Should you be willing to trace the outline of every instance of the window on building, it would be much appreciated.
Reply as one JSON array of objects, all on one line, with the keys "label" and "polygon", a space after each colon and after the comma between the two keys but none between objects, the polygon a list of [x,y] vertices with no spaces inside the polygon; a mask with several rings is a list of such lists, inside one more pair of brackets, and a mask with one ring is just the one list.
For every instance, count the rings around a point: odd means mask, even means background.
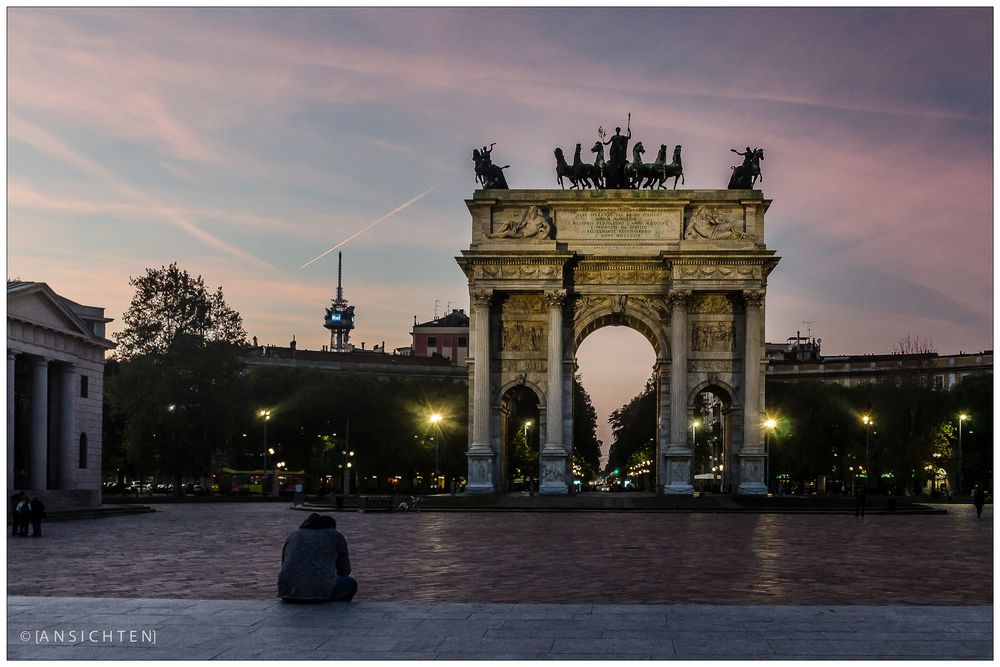
[{"label": "window on building", "polygon": [[458,340],[458,347],[467,347],[467,338],[465,337],[459,337]]},{"label": "window on building", "polygon": [[437,345],[437,338],[432,336],[428,337],[427,342],[428,347],[436,347]]},{"label": "window on building", "polygon": [[934,378],[934,390],[943,390],[944,386],[944,375],[936,375]]},{"label": "window on building", "polygon": [[79,441],[79,468],[86,469],[87,467],[88,446],[86,433],[81,433]]},{"label": "window on building", "polygon": [[89,394],[89,376],[85,375],[81,375],[80,392],[80,398],[87,398]]}]

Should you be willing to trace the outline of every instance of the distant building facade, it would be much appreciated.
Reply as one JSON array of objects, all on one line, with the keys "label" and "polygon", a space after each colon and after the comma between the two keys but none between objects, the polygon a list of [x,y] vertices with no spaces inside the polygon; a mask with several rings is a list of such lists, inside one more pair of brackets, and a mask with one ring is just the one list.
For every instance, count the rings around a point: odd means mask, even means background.
[{"label": "distant building facade", "polygon": [[439,357],[420,357],[398,354],[387,354],[382,351],[360,350],[356,348],[346,352],[298,349],[294,346],[284,347],[260,345],[249,348],[244,360],[248,368],[275,367],[304,367],[333,372],[366,374],[384,378],[418,377],[427,379],[444,378],[464,382],[468,381],[468,371],[464,366],[456,367],[449,360]]},{"label": "distant building facade", "polygon": [[106,351],[116,345],[104,337],[107,323],[103,308],[79,304],[57,294],[46,283],[14,281],[7,283],[7,491],[22,490],[39,495],[49,508],[101,504],[101,482],[104,360]]},{"label": "distant building facade", "polygon": [[432,357],[436,355],[446,358],[456,365],[464,366],[468,354],[469,326],[469,317],[464,310],[457,309],[440,318],[418,324],[415,317],[412,333],[412,355],[416,357]]},{"label": "distant building facade", "polygon": [[993,350],[945,355],[931,352],[911,354],[871,354],[823,356],[820,350],[821,340],[797,336],[788,339],[786,344],[765,343],[768,362],[766,376],[768,381],[794,382],[799,381],[817,381],[835,383],[848,387],[904,378],[916,378],[921,382],[938,390],[949,390],[971,375],[993,374]]}]

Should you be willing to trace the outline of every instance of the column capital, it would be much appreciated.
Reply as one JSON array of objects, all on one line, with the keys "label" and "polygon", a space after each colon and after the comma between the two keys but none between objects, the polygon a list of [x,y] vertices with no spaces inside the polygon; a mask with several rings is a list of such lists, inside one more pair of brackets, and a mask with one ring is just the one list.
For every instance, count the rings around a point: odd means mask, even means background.
[{"label": "column capital", "polygon": [[692,294],[691,290],[670,290],[667,299],[669,305],[672,310],[682,309],[686,310],[688,304]]},{"label": "column capital", "polygon": [[763,307],[765,298],[765,291],[761,289],[755,289],[751,290],[744,290],[742,294],[745,305],[747,309],[760,309]]},{"label": "column capital", "polygon": [[494,289],[477,289],[470,291],[470,298],[474,307],[481,306],[489,306],[494,295]]},{"label": "column capital", "polygon": [[564,289],[559,289],[555,290],[549,290],[544,293],[544,300],[549,309],[560,309],[566,301],[567,295],[567,291]]},{"label": "column capital", "polygon": [[50,364],[51,360],[43,357],[33,357],[31,360],[31,364],[36,368],[45,368]]},{"label": "column capital", "polygon": [[7,354],[8,361],[12,361],[20,354],[16,351],[8,348],[7,353]]}]

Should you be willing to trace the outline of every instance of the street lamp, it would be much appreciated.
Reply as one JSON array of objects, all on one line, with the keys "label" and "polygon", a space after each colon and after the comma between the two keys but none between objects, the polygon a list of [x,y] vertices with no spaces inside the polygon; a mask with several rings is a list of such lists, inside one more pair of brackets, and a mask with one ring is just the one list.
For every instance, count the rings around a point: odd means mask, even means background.
[{"label": "street lamp", "polygon": [[777,426],[777,422],[774,418],[769,418],[764,422],[765,432],[765,471],[768,489],[770,491],[770,476],[769,472],[770,468],[769,463],[770,459],[769,444],[769,437],[775,430]]},{"label": "street lamp", "polygon": [[971,418],[966,414],[962,412],[959,416],[959,429],[958,452],[958,466],[957,477],[958,493],[960,494],[962,490],[962,440],[963,422]]},{"label": "street lamp", "polygon": [[350,468],[352,468],[352,463],[351,459],[354,455],[354,451],[344,449],[342,453],[344,457],[344,463],[339,466],[342,470],[343,494],[345,497],[349,495],[350,477]]},{"label": "street lamp", "polygon": [[873,424],[873,418],[869,415],[862,415],[862,422],[864,423],[866,432],[866,447],[865,466],[864,466],[866,478],[865,488],[869,488],[870,473],[869,454],[870,428]]},{"label": "street lamp", "polygon": [[[271,416],[271,411],[266,409],[262,409],[258,411],[258,416],[264,420],[264,437],[263,470],[264,474],[262,478],[266,479],[268,470],[267,459],[269,451],[267,443],[267,426]],[[267,496],[262,482],[262,497]],[[269,452],[273,454],[273,449]]]},{"label": "street lamp", "polygon": [[[432,438],[435,443],[435,486],[439,483],[440,472],[439,471],[439,439]],[[440,424],[443,418],[441,414],[437,413],[432,413],[429,418],[429,422],[438,428],[440,436]]]}]

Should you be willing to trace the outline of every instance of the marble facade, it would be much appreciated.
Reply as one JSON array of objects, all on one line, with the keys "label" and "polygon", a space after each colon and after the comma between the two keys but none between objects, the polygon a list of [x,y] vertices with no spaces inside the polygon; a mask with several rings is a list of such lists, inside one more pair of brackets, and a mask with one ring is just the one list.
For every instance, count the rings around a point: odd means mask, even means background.
[{"label": "marble facade", "polygon": [[470,327],[470,427],[468,493],[504,492],[501,402],[514,385],[529,388],[538,399],[540,417],[540,494],[567,494],[572,486],[572,386],[577,348],[592,331],[610,325],[631,327],[648,339],[656,354],[655,372],[658,398],[656,476],[659,491],[669,494],[693,494],[693,449],[689,437],[695,397],[706,389],[723,398],[731,425],[727,455],[734,493],[766,494],[762,422],[764,399],[764,306],[767,278],[780,259],[764,244],[764,215],[771,203],[757,190],[577,191],[546,190],[479,190],[466,203],[472,217],[472,242],[457,260],[468,279],[472,309]]}]

